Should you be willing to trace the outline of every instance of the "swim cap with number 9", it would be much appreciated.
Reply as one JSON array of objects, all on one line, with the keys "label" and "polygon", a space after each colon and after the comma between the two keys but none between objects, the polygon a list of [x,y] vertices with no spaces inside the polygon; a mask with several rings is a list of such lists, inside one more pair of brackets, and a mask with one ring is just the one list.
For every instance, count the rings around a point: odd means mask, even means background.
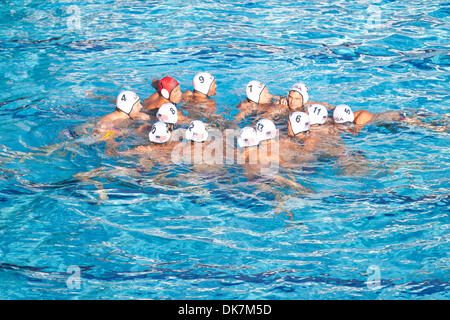
[{"label": "swim cap with number 9", "polygon": [[204,94],[208,95],[211,86],[215,78],[210,73],[206,72],[199,72],[194,76],[193,83],[194,90]]}]

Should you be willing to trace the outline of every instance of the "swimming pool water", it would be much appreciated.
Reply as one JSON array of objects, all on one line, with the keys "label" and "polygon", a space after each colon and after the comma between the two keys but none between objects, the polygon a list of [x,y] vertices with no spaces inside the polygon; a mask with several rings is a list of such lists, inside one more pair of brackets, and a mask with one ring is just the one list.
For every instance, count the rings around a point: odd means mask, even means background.
[{"label": "swimming pool water", "polygon": [[[291,171],[297,181],[316,191],[313,195],[292,196],[286,204],[293,215],[275,214],[277,203],[272,195],[261,191],[242,176],[242,170],[233,165],[216,174],[193,174],[186,165],[169,165],[130,175],[117,169],[138,167],[134,160],[107,157],[104,144],[71,143],[59,133],[110,113],[115,107],[107,101],[91,98],[86,92],[114,98],[122,88],[136,91],[143,100],[153,92],[150,80],[170,74],[179,80],[183,91],[191,88],[192,78],[197,71],[207,70],[217,78],[217,101],[219,112],[229,119],[238,112],[235,106],[244,99],[246,82],[255,79],[265,82],[272,93],[284,95],[293,83],[301,80],[309,86],[311,100],[347,104],[355,110],[365,108],[372,112],[401,110],[429,116],[428,120],[449,123],[449,3],[444,1],[289,1],[163,1],[5,1],[0,7],[0,299],[449,299],[449,134],[404,124],[368,125],[358,136],[342,135],[348,149],[360,150],[371,163],[352,174],[340,172],[332,158],[315,162],[308,171],[302,168]],[[99,201],[97,188],[92,182],[75,180],[72,175],[101,167],[103,176],[93,179],[102,184],[110,199]],[[66,141],[66,145],[52,153],[31,154],[37,148]],[[158,173],[167,173],[170,183],[156,179]]]}]

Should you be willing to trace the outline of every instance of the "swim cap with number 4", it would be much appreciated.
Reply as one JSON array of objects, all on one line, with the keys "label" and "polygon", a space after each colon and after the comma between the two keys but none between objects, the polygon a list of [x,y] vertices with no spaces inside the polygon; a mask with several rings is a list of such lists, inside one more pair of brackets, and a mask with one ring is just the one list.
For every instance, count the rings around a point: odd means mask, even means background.
[{"label": "swim cap with number 4", "polygon": [[309,131],[310,127],[310,120],[309,115],[303,112],[297,111],[298,112],[294,112],[289,116],[289,120],[293,134],[296,135],[301,132]]},{"label": "swim cap with number 4", "polygon": [[247,98],[251,101],[256,102],[254,103],[259,103],[260,99],[260,96],[262,92],[265,87],[265,85],[258,81],[254,80],[252,81],[251,81],[247,84],[246,91]]},{"label": "swim cap with number 4", "polygon": [[170,139],[171,133],[167,124],[163,122],[159,121],[154,124],[153,125],[150,132],[149,133],[149,139],[151,142],[158,143],[164,143],[166,142]]},{"label": "swim cap with number 4", "polygon": [[314,125],[318,124],[319,125],[324,124],[327,120],[328,116],[328,112],[324,105],[318,104],[314,104],[308,107],[308,113],[310,120],[310,125]]},{"label": "swim cap with number 4", "polygon": [[193,83],[194,90],[204,94],[208,95],[211,86],[215,78],[210,73],[206,72],[199,72],[194,76]]},{"label": "swim cap with number 4", "polygon": [[131,112],[135,104],[140,101],[140,100],[137,94],[131,91],[123,91],[117,96],[116,103],[116,108],[129,115]]},{"label": "swim cap with number 4", "polygon": [[354,120],[354,115],[350,107],[347,105],[342,104],[337,106],[336,107],[333,113],[333,118],[336,123],[340,123],[353,122]]},{"label": "swim cap with number 4", "polygon": [[171,103],[165,103],[159,108],[157,112],[157,116],[158,120],[167,123],[174,124],[178,121],[177,109],[175,105]]}]

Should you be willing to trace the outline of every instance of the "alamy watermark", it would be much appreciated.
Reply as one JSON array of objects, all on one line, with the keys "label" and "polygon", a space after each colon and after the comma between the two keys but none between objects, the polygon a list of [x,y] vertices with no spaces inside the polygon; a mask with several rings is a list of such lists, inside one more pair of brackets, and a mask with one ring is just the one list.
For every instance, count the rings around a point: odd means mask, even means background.
[{"label": "alamy watermark", "polygon": [[59,270],[60,272],[66,276],[65,282],[67,289],[72,290],[80,290],[82,287],[81,267],[75,265],[71,265],[67,267],[64,265],[60,265]]},{"label": "alamy watermark", "polygon": [[371,290],[377,290],[381,288],[381,274],[379,266],[376,265],[372,265],[368,267],[366,272],[368,276],[366,283],[367,288]]}]

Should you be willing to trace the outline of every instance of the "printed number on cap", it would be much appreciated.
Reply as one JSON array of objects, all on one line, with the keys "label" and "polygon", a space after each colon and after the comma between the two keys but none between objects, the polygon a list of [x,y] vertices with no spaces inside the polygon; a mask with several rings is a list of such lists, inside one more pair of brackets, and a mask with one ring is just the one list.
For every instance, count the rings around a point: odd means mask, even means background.
[{"label": "printed number on cap", "polygon": [[[320,114],[321,109],[318,109],[318,107],[315,107],[314,111],[312,112],[314,113],[318,115]],[[317,113],[316,113],[317,109],[318,111]]]},{"label": "printed number on cap", "polygon": [[298,115],[296,118],[296,122],[299,123],[300,123],[301,119],[301,115]]},{"label": "printed number on cap", "polygon": [[201,76],[200,75],[199,80],[201,83],[204,83],[204,78],[205,77]]},{"label": "printed number on cap", "polygon": [[124,93],[121,99],[121,101],[126,101],[126,96]]},{"label": "printed number on cap", "polygon": [[173,115],[175,114],[175,111],[171,106],[170,110]]},{"label": "printed number on cap", "polygon": [[195,124],[191,123],[188,128],[189,132],[190,130],[191,132],[194,127],[194,125]]},{"label": "printed number on cap", "polygon": [[344,113],[350,114],[350,110],[347,108],[346,107],[344,111],[346,112]]},{"label": "printed number on cap", "polygon": [[263,131],[264,125],[260,123],[259,123],[257,127],[257,130],[261,132]]},{"label": "printed number on cap", "polygon": [[151,131],[152,134],[154,134],[156,130],[156,126],[153,125]]},{"label": "printed number on cap", "polygon": [[252,92],[252,85],[250,85],[249,88],[250,92]]}]

